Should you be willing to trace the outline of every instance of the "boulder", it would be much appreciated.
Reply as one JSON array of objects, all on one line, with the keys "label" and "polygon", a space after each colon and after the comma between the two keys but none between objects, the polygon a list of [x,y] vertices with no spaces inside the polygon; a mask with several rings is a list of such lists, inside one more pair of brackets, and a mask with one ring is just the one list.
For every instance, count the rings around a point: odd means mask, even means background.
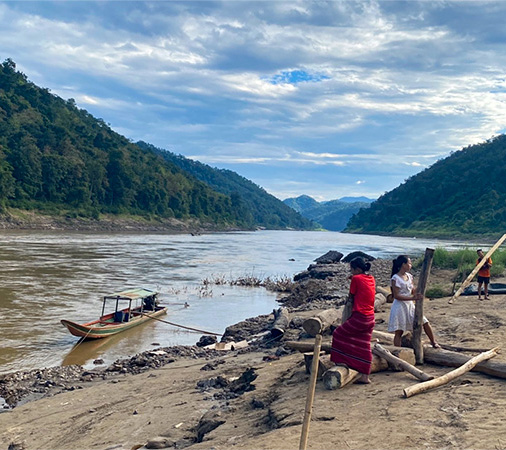
[{"label": "boulder", "polygon": [[342,262],[347,263],[351,262],[354,258],[359,257],[363,258],[366,261],[374,261],[376,258],[361,251],[356,251],[349,253],[347,256],[342,259]]},{"label": "boulder", "polygon": [[325,254],[314,260],[317,264],[329,264],[338,263],[341,259],[343,256],[343,254],[337,251],[331,251],[333,250],[329,251]]}]

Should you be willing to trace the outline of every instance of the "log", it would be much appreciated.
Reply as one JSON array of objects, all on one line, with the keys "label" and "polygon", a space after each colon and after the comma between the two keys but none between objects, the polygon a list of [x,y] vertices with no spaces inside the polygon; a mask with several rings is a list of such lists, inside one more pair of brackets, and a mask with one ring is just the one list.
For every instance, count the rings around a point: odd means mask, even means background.
[{"label": "log", "polygon": [[[424,346],[425,361],[437,365],[452,367],[459,367],[461,366],[471,359],[471,357],[460,353],[441,349],[435,349],[430,346]],[[506,363],[495,361],[485,361],[478,363],[475,367],[471,368],[473,372],[478,372],[499,378],[506,379]]]},{"label": "log", "polygon": [[[318,359],[314,357],[306,401],[305,411],[302,428],[300,442],[299,446],[299,450],[305,450],[307,446],[307,442],[309,429],[309,425],[311,418],[314,395],[316,383],[317,371]],[[315,341],[313,350],[313,354],[319,355],[321,346],[322,338],[322,334],[316,334]]]},{"label": "log", "polygon": [[373,353],[382,358],[386,360],[391,364],[408,372],[415,376],[417,378],[423,381],[427,381],[433,379],[434,377],[425,373],[404,360],[395,356],[390,352],[379,344],[375,344],[373,348]]},{"label": "log", "polygon": [[[319,358],[319,362],[317,370],[317,379],[321,379],[324,373],[331,368],[336,365],[330,360],[330,355],[321,352]],[[311,372],[313,357],[313,352],[304,353],[304,360],[306,368],[306,373],[310,374]]]},{"label": "log", "polygon": [[287,308],[283,307],[273,311],[275,319],[273,326],[271,330],[271,336],[274,338],[281,338],[284,334],[285,330],[288,329],[290,322],[290,316]]},{"label": "log", "polygon": [[460,376],[468,372],[481,362],[492,358],[496,356],[499,349],[499,346],[486,352],[480,354],[470,359],[464,364],[458,368],[438,378],[405,388],[403,391],[406,398],[408,398],[419,393],[421,393],[436,387],[446,384]]},{"label": "log", "polygon": [[487,253],[484,257],[476,266],[466,279],[462,284],[455,294],[451,297],[448,303],[451,304],[461,295],[464,290],[471,282],[474,277],[485,263],[488,259],[506,239],[506,234],[503,235],[494,245]]},{"label": "log", "polygon": [[384,295],[386,297],[391,294],[391,289],[390,287],[386,288],[376,285],[376,293],[380,293]]},{"label": "log", "polygon": [[331,390],[339,389],[350,383],[354,380],[360,375],[359,372],[344,365],[340,366],[336,366],[326,371],[323,376],[323,382],[326,389]]},{"label": "log", "polygon": [[[419,364],[423,364],[424,357],[423,356],[423,347],[421,339],[423,326],[423,299],[415,301],[415,311],[413,323],[413,336],[412,343],[415,353],[416,362]],[[417,293],[422,295],[422,298],[425,294],[426,288],[434,254],[434,249],[426,248],[424,259],[421,269],[417,289]]]},{"label": "log", "polygon": [[[353,381],[359,374],[359,372],[350,368],[343,364],[344,365],[335,365],[324,373],[322,379],[326,389],[331,390],[340,389]],[[384,359],[374,354],[373,357],[371,367],[371,373],[375,373],[389,369],[389,363]],[[411,352],[413,360],[415,355]]]},{"label": "log", "polygon": [[374,308],[374,312],[380,312],[383,305],[386,304],[387,300],[386,296],[384,294],[380,293],[376,293],[375,297]]},{"label": "log", "polygon": [[341,317],[342,312],[342,307],[337,308],[333,308],[322,311],[314,316],[304,321],[302,326],[306,333],[313,337],[320,332],[323,334],[330,329],[331,325],[335,324]]},{"label": "log", "polygon": [[345,322],[350,318],[352,314],[353,304],[353,298],[349,295],[347,300],[343,307],[342,313],[341,324]]}]

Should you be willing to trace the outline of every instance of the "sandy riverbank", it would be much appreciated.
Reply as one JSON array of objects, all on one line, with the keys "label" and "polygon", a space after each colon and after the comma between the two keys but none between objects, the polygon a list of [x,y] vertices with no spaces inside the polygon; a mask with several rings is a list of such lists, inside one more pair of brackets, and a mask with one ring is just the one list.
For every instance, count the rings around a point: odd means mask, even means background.
[{"label": "sandy riverbank", "polygon": [[[149,443],[147,448],[238,449],[298,449],[309,377],[305,372],[302,355],[285,348],[283,341],[306,338],[300,326],[304,318],[341,301],[347,268],[344,264],[326,279],[307,278],[298,283],[288,303],[292,314],[292,325],[280,343],[263,338],[247,348],[229,352],[206,351],[197,347],[159,350],[160,355],[139,355],[137,362],[126,361],[104,376],[89,373],[67,382],[69,391],[51,385],[43,395],[52,395],[17,407],[0,415],[0,448],[5,449],[12,443],[29,450],[130,449],[141,447]],[[389,449],[422,448],[495,449],[506,448],[506,397],[505,380],[472,372],[441,388],[407,399],[402,398],[402,389],[418,382],[409,373],[387,371],[373,374],[371,385],[350,385],[336,391],[325,390],[321,381],[317,385],[308,445],[309,449]],[[506,343],[504,311],[506,296],[500,295],[485,303],[470,297],[462,297],[451,306],[445,297],[425,302],[425,313],[431,321],[441,343],[478,348],[489,348]],[[272,326],[273,316],[265,316],[253,319],[230,329],[229,338],[236,340],[266,331]],[[376,329],[386,331],[390,306],[386,304],[376,316]],[[376,263],[372,271],[383,286],[388,279],[387,264]],[[425,364],[423,370],[436,376],[448,372],[449,368]],[[447,279],[447,274],[433,271],[431,280]],[[297,297],[308,300],[297,305]],[[494,359],[505,362],[502,354]],[[42,374],[38,384],[45,381]]]}]

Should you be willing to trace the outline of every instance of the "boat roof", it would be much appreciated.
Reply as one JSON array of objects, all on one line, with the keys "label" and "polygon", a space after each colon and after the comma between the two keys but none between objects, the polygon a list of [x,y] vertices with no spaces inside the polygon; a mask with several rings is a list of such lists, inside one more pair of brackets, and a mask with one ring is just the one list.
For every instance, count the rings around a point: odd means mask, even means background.
[{"label": "boat roof", "polygon": [[104,296],[104,299],[118,299],[135,300],[147,297],[158,294],[157,292],[141,288],[134,288],[132,289],[123,291],[111,294]]}]

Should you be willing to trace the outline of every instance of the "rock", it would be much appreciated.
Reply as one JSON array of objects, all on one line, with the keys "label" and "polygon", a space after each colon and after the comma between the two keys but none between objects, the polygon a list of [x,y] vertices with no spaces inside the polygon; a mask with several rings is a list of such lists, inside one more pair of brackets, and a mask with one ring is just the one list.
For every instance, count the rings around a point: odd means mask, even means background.
[{"label": "rock", "polygon": [[172,447],[174,446],[174,442],[170,439],[166,437],[160,436],[159,436],[149,440],[145,445],[146,450],[147,449],[160,449]]},{"label": "rock", "polygon": [[357,257],[361,257],[366,261],[374,261],[376,258],[363,252],[359,251],[355,251],[348,254],[344,259],[343,257],[342,262],[347,263],[352,262],[350,261]]},{"label": "rock", "polygon": [[329,251],[325,254],[314,260],[317,264],[329,264],[338,263],[341,259],[343,256],[343,254],[337,251],[331,251],[333,250]]},{"label": "rock", "polygon": [[202,442],[205,435],[212,431],[221,425],[226,421],[221,419],[221,412],[217,411],[209,411],[203,415],[199,422],[197,426],[197,438],[196,442]]},{"label": "rock", "polygon": [[19,442],[11,442],[9,445],[7,450],[25,450],[26,448],[26,443],[23,441]]},{"label": "rock", "polygon": [[213,335],[203,335],[196,344],[199,347],[203,347],[214,344],[217,342],[217,337]]}]

